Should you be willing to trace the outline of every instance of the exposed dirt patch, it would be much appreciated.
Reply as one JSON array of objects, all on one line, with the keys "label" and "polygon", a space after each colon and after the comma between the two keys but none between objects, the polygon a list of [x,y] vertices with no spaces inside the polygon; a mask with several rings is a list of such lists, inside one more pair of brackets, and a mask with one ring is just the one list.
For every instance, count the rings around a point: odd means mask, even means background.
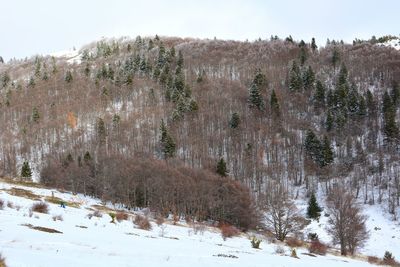
[{"label": "exposed dirt patch", "polygon": [[30,224],[22,224],[20,225],[25,226],[31,229],[40,231],[50,233],[57,233],[62,234],[62,232],[51,228],[44,227],[38,226],[34,226]]}]

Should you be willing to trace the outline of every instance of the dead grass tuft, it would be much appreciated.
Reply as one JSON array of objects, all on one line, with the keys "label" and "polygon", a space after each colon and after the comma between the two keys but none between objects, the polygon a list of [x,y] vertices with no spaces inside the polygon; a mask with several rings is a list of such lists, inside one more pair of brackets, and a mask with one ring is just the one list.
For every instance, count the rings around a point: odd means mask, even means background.
[{"label": "dead grass tuft", "polygon": [[0,267],[6,267],[5,259],[0,252]]}]

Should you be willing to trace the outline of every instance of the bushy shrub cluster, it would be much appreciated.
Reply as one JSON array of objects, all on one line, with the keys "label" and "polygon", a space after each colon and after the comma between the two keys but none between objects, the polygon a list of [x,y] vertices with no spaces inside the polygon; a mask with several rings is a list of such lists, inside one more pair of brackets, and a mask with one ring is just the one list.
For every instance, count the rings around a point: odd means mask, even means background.
[{"label": "bushy shrub cluster", "polygon": [[36,202],[38,203],[34,203],[31,208],[31,211],[36,212],[43,213],[47,214],[49,212],[49,208],[47,203],[43,202]]},{"label": "bushy shrub cluster", "polygon": [[247,188],[238,182],[228,177],[222,177],[204,169],[194,169],[186,167],[178,162],[166,162],[143,156],[129,157],[121,155],[111,155],[107,156],[98,156],[96,162],[89,157],[81,162],[67,162],[56,160],[49,160],[46,166],[41,170],[41,182],[45,185],[84,193],[102,198],[106,201],[125,204],[128,208],[139,207],[146,207],[163,215],[174,214],[180,217],[189,216],[198,221],[211,220],[225,222],[243,229],[247,229],[255,225],[259,217],[254,206],[254,202]]}]

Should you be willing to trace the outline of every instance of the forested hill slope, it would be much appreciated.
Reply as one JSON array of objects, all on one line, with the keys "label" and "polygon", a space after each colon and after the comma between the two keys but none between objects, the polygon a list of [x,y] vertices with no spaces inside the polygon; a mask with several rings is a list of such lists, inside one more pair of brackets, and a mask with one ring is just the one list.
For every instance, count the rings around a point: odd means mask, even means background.
[{"label": "forested hill slope", "polygon": [[[332,40],[324,47],[317,47],[314,42],[296,42],[289,38],[283,40],[276,38],[251,42],[170,38],[147,38],[103,40],[86,46],[78,51],[52,56],[38,56],[23,60],[14,60],[0,65],[0,174],[4,176],[21,176],[40,178],[44,183],[109,198],[136,206],[147,205],[158,197],[150,193],[146,175],[135,178],[128,175],[133,172],[162,169],[170,177],[197,177],[210,176],[209,180],[218,181],[216,170],[229,181],[236,180],[232,188],[247,186],[255,199],[260,200],[278,183],[287,187],[293,196],[306,194],[317,189],[320,182],[324,191],[329,191],[334,182],[346,181],[356,196],[365,203],[383,202],[391,214],[395,214],[399,204],[400,191],[398,151],[399,133],[398,108],[400,104],[400,52],[391,47],[363,41],[346,44]],[[157,198],[166,207],[194,211],[179,201],[180,193],[173,194],[166,200]],[[148,159],[162,160],[150,163]],[[175,191],[178,183],[172,183]]]}]

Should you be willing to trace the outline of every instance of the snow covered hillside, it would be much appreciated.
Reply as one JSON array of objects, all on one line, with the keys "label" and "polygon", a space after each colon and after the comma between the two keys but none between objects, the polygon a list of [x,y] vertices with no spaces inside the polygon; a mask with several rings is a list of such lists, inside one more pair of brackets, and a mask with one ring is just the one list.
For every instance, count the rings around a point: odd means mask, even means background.
[{"label": "snow covered hillside", "polygon": [[[259,250],[252,248],[249,239],[253,234],[247,233],[224,241],[218,229],[210,227],[201,229],[185,222],[179,222],[176,226],[169,220],[158,226],[155,222],[151,221],[152,230],[148,231],[139,229],[132,223],[132,218],[141,212],[135,214],[128,212],[129,216],[128,220],[112,223],[109,214],[114,208],[110,205],[103,205],[100,200],[38,187],[11,183],[0,179],[0,198],[5,203],[0,211],[0,252],[6,259],[7,266],[15,267],[26,266],[32,267],[39,266],[183,266],[332,266],[365,266],[369,264],[365,261],[330,255],[322,256],[310,255],[305,247],[297,249],[298,258],[290,257],[291,251],[289,247],[270,243],[264,237]],[[50,207],[47,214],[30,211],[31,206],[41,200],[46,201]],[[89,216],[96,210],[100,211],[103,217]],[[68,205],[64,210],[58,203],[62,200]],[[282,246],[284,253],[276,252],[278,246]],[[375,244],[376,247],[381,246],[384,240],[379,240],[379,244]]]}]

